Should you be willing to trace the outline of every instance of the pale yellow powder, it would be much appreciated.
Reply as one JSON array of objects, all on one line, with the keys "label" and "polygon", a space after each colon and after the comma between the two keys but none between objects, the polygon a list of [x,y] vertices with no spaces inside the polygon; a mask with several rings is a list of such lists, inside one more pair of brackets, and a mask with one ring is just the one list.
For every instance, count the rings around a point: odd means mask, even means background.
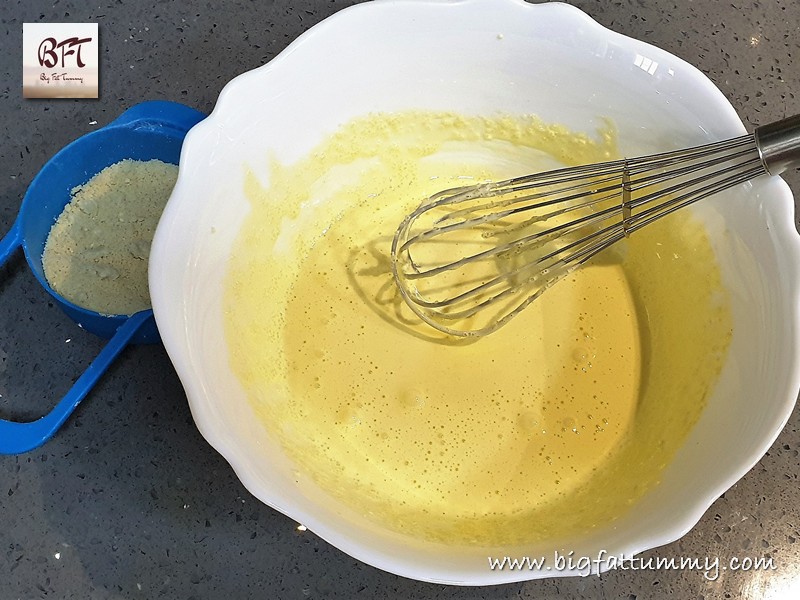
[{"label": "pale yellow powder", "polygon": [[50,231],[43,255],[45,277],[52,288],[66,299],[84,308],[104,314],[131,314],[151,307],[147,277],[147,269],[150,247],[157,223],[177,179],[178,167],[158,160],[142,161],[126,159],[104,169],[86,183],[72,189],[72,198]]}]

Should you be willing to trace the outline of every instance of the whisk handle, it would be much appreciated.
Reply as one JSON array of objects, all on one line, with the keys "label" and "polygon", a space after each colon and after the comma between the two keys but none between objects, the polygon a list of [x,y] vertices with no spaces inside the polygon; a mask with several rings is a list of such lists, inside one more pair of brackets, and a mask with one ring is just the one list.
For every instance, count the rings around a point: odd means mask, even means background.
[{"label": "whisk handle", "polygon": [[796,115],[773,123],[757,127],[754,131],[755,142],[762,162],[767,172],[772,175],[778,175],[790,167],[800,164],[800,115]]}]

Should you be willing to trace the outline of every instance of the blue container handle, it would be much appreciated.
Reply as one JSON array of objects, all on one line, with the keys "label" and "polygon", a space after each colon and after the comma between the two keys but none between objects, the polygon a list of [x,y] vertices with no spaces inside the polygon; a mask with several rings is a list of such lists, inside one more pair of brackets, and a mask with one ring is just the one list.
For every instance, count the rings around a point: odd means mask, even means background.
[{"label": "blue container handle", "polygon": [[[42,445],[58,430],[140,328],[144,327],[154,318],[151,309],[132,315],[123,323],[97,356],[61,400],[49,413],[34,421],[28,422],[17,422],[0,419],[0,454],[17,454],[26,452]],[[0,268],[17,248],[21,245],[21,228],[18,217],[11,229],[0,241]]]},{"label": "blue container handle", "polygon": [[5,263],[10,256],[22,243],[22,230],[19,217],[18,216],[9,232],[0,241],[0,268]]},{"label": "blue container handle", "polygon": [[32,422],[16,422],[0,419],[0,454],[20,454],[41,446],[59,429],[100,378],[138,330],[154,317],[152,311],[147,310],[135,314],[128,318],[107,343],[98,355],[76,381],[68,392],[49,413]]}]

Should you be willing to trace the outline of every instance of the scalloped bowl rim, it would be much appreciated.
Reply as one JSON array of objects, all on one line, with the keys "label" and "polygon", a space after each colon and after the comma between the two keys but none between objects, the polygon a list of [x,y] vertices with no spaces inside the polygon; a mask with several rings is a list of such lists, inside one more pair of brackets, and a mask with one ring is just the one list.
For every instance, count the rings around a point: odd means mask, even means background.
[{"label": "scalloped bowl rim", "polygon": [[[163,342],[185,388],[193,417],[202,435],[230,464],[246,488],[263,501],[307,526],[319,536],[356,558],[390,572],[425,581],[472,585],[502,583],[555,575],[527,572],[504,572],[488,571],[471,574],[442,565],[427,566],[397,559],[390,554],[342,535],[314,514],[276,502],[272,492],[268,491],[250,456],[238,445],[229,432],[222,430],[209,406],[213,403],[212,393],[198,372],[194,354],[185,337],[188,324],[174,318],[190,300],[176,293],[169,266],[176,243],[172,236],[180,225],[179,208],[192,188],[187,175],[180,178],[162,217],[153,245],[150,266],[150,284],[155,314]],[[186,139],[180,161],[181,174],[200,168],[208,159],[207,141],[220,138],[220,126],[235,109],[234,100],[254,79],[263,78],[266,82],[275,71],[290,69],[298,48],[312,46],[317,39],[338,29],[347,30],[351,19],[380,11],[423,12],[435,5],[474,7],[490,6],[494,12],[512,14],[523,6],[531,18],[565,20],[590,29],[593,35],[622,47],[630,47],[653,59],[679,66],[685,76],[692,78],[693,94],[713,103],[719,117],[718,128],[733,136],[745,130],[734,109],[709,79],[693,66],[663,50],[607,29],[577,8],[561,3],[527,4],[521,0],[437,2],[429,0],[387,0],[357,5],[342,10],[305,32],[269,63],[237,77],[225,86],[211,115],[191,130]],[[772,438],[765,437],[744,462],[703,493],[687,499],[680,517],[633,539],[617,544],[616,552],[630,555],[674,541],[690,530],[714,501],[756,464],[774,441],[790,416],[800,384],[800,364],[786,375],[785,397],[775,412]],[[780,180],[769,182],[770,203],[764,209],[773,226],[772,232],[778,239],[785,254],[800,265],[800,238],[794,228],[794,200],[787,185]],[[793,305],[790,346],[795,352],[798,347],[800,280],[796,275],[788,282],[788,295]],[[574,575],[578,572],[563,572],[559,575]]]}]

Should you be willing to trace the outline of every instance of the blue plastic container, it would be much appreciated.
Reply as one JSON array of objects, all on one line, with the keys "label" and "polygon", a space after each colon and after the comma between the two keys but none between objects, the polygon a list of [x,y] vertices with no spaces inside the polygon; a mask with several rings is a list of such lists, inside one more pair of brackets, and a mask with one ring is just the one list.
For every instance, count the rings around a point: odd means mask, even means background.
[{"label": "blue plastic container", "polygon": [[163,101],[151,101],[135,105],[110,124],[79,138],[61,150],[47,162],[29,186],[14,224],[0,243],[0,267],[20,245],[29,266],[38,281],[67,315],[85,330],[110,340],[59,403],[47,414],[33,422],[15,422],[0,419],[0,454],[15,454],[25,452],[40,446],[57,431],[118,355],[129,344],[155,343],[160,341],[152,309],[129,315],[104,315],[79,307],[61,296],[50,287],[44,275],[42,259],[45,244],[51,228],[71,198],[71,190],[89,180],[103,169],[124,159],[147,160],[155,159],[178,165],[184,137],[190,128],[203,119],[205,115],[185,105]]}]

